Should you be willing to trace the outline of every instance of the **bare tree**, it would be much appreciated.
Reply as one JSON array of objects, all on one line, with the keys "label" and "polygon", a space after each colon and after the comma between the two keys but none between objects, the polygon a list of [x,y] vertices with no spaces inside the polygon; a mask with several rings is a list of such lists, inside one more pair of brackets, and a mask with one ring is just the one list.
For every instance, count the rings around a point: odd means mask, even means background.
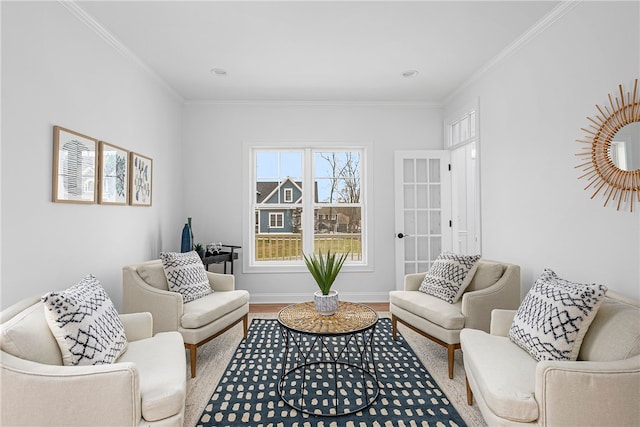
[{"label": "bare tree", "polygon": [[[322,153],[321,156],[328,164],[332,173],[329,194],[328,203],[359,203],[360,199],[360,184],[359,155],[351,152],[337,153],[338,152]],[[330,207],[330,218],[333,218],[335,213],[336,222],[339,213],[346,215],[349,219],[347,230],[349,232],[357,232],[360,227],[360,212],[358,208],[354,207],[350,207],[336,208]],[[332,224],[332,229],[336,229],[336,224]]]}]

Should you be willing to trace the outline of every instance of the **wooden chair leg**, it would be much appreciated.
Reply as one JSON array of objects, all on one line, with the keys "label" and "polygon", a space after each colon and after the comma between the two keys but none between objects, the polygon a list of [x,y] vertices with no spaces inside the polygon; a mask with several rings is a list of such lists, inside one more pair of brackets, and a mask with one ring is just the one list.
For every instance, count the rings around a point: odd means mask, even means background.
[{"label": "wooden chair leg", "polygon": [[243,318],[244,337],[246,339],[248,336],[248,324],[249,326],[248,318],[248,314],[246,314]]},{"label": "wooden chair leg", "polygon": [[471,389],[469,384],[468,377],[465,376],[466,387],[467,393],[467,402],[469,406],[473,405],[473,393]]},{"label": "wooden chair leg", "polygon": [[396,340],[397,338],[397,317],[394,315],[392,315],[392,336],[393,340]]},{"label": "wooden chair leg", "polygon": [[455,350],[456,348],[454,344],[449,344],[447,345],[448,355],[448,368],[449,378],[453,380],[454,374],[454,358]]},{"label": "wooden chair leg", "polygon": [[191,378],[195,378],[196,374],[197,349],[197,346],[193,344],[186,344],[185,342],[185,347],[189,350],[190,360],[190,364]]}]

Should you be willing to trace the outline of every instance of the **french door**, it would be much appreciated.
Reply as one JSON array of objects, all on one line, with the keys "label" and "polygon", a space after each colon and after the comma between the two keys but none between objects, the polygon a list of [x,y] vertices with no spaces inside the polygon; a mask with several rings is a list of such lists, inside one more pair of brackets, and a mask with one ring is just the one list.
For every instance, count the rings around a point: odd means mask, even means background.
[{"label": "french door", "polygon": [[452,249],[451,209],[451,175],[449,170],[450,158],[450,151],[399,151],[395,152],[395,223],[396,289],[402,289],[404,274],[427,271],[441,252]]}]

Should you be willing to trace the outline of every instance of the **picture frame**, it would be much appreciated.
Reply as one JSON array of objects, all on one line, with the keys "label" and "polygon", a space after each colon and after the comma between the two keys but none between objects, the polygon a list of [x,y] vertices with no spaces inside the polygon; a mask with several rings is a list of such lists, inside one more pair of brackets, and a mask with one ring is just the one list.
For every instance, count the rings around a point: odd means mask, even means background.
[{"label": "picture frame", "polygon": [[130,152],[130,185],[129,194],[130,205],[135,206],[152,206],[153,176],[153,159],[134,152]]},{"label": "picture frame", "polygon": [[60,126],[54,126],[53,139],[53,169],[52,192],[52,201],[58,203],[95,204],[97,199],[97,170],[98,140],[93,138]]},{"label": "picture frame", "polygon": [[129,202],[129,164],[130,158],[129,151],[117,146],[104,141],[99,141],[99,188],[98,201],[99,204],[121,205],[127,205]]}]

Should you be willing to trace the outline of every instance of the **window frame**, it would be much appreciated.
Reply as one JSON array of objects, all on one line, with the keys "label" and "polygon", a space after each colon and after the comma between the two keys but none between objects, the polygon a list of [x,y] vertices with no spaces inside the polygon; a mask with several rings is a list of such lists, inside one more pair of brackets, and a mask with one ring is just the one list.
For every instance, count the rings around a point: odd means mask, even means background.
[{"label": "window frame", "polygon": [[293,189],[289,188],[286,188],[282,191],[284,191],[283,199],[284,203],[292,203],[293,201]]},{"label": "window frame", "polygon": [[[269,212],[269,229],[280,229],[284,228],[284,214],[281,212]],[[273,219],[275,219],[275,221],[276,225],[273,225]]]},{"label": "window frame", "polygon": [[[372,240],[373,230],[373,209],[366,209],[373,204],[373,193],[367,190],[371,187],[370,177],[368,171],[372,166],[372,144],[351,144],[347,143],[339,145],[318,143],[280,144],[265,144],[245,142],[243,148],[245,171],[243,175],[243,191],[245,195],[245,202],[242,209],[243,221],[243,246],[242,269],[243,273],[265,273],[308,272],[303,260],[255,261],[255,235],[257,231],[255,223],[256,202],[255,198],[256,184],[256,151],[301,151],[303,155],[303,171],[302,224],[314,224],[314,210],[318,204],[313,202],[313,196],[309,203],[303,194],[313,194],[314,169],[308,165],[313,165],[313,157],[315,152],[360,152],[360,201],[358,205],[361,209],[361,237],[362,259],[345,262],[342,271],[374,271],[374,261]],[[313,248],[313,237],[308,237],[303,225],[303,249],[306,253],[309,242]],[[307,207],[308,202],[312,208]]]}]

